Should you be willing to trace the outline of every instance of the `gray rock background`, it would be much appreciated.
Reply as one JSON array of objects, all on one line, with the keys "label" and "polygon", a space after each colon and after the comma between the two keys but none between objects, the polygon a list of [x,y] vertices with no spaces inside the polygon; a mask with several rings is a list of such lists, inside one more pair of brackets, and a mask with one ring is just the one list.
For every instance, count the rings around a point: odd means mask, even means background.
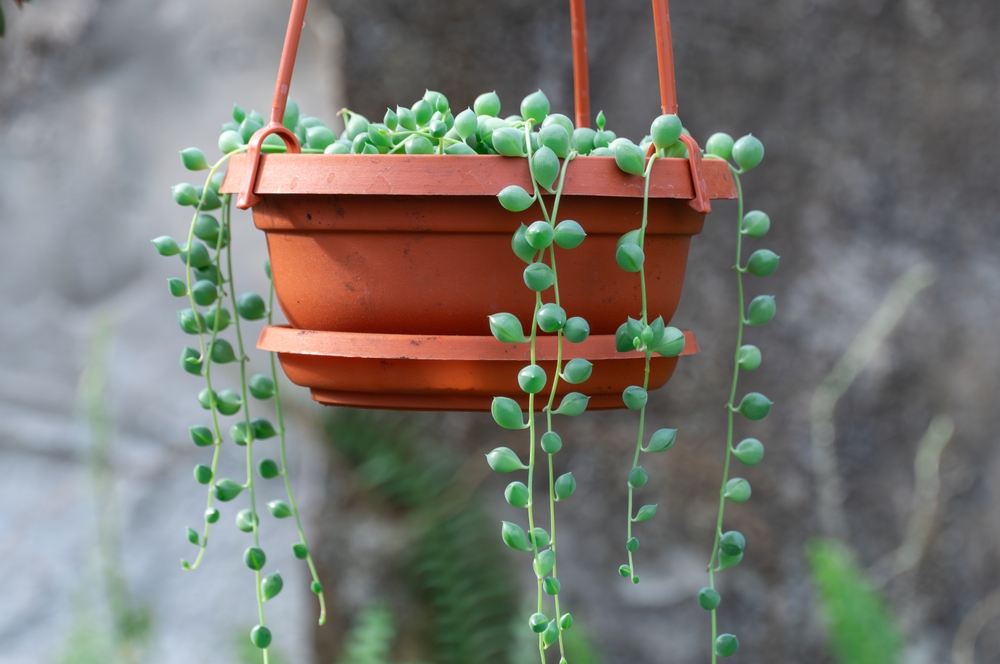
[{"label": "gray rock background", "polygon": [[[828,662],[806,570],[803,543],[821,532],[808,414],[810,396],[902,272],[922,260],[937,266],[939,280],[918,298],[836,410],[837,446],[849,540],[867,567],[899,547],[910,514],[915,446],[935,414],[951,415],[957,429],[942,458],[939,516],[919,569],[886,589],[908,630],[910,664],[951,661],[952,641],[963,617],[1000,585],[1000,457],[993,439],[998,423],[1000,284],[996,174],[1000,4],[986,0],[780,0],[733,3],[708,1],[671,3],[681,116],[699,142],[716,130],[759,135],[768,150],[764,164],[745,178],[748,206],[768,211],[774,224],[765,245],[783,256],[777,275],[748,289],[778,295],[776,322],[748,336],[764,353],[765,365],[740,384],[775,399],[773,414],[761,424],[741,424],[737,435],[755,435],[768,445],[764,464],[741,472],[755,487],[751,502],[727,509],[727,525],[746,532],[750,545],[744,564],[723,575],[721,625],[741,637],[740,662]],[[217,528],[206,569],[186,576],[175,562],[189,551],[182,528],[199,520],[202,498],[189,475],[200,454],[187,443],[186,427],[200,418],[194,384],[174,368],[182,344],[162,282],[179,267],[154,256],[147,239],[186,227],[187,219],[168,199],[167,185],[186,179],[174,152],[189,145],[211,146],[231,104],[268,107],[288,2],[89,0],[46,0],[15,11],[7,2],[8,36],[0,45],[0,299],[6,313],[0,335],[0,453],[5,474],[0,542],[7,591],[0,612],[5,663],[52,661],[61,650],[79,605],[95,604],[93,508],[86,461],[87,436],[75,409],[76,387],[95,313],[110,308],[117,321],[111,380],[126,572],[138,602],[153,608],[156,635],[147,661],[234,660],[233,641],[253,623],[251,585],[237,560],[244,540],[229,527]],[[627,413],[588,414],[566,425],[560,464],[574,472],[581,490],[561,511],[565,600],[594,636],[608,662],[703,662],[707,656],[709,620],[689,599],[703,582],[715,508],[736,308],[731,272],[735,206],[721,202],[692,247],[684,298],[673,322],[696,331],[703,353],[682,363],[670,384],[652,397],[654,426],[675,426],[682,434],[676,449],[647,463],[652,478],[642,500],[661,504],[661,514],[642,529],[641,585],[627,588],[620,578],[624,476],[635,417]],[[509,110],[540,86],[558,111],[573,111],[566,2],[314,0],[292,90],[304,111],[328,119],[344,103],[372,118],[435,87],[463,106],[494,87]],[[587,7],[594,111],[604,108],[611,127],[638,140],[658,108],[649,4],[591,1]],[[365,598],[394,593],[391,559],[329,567],[331,596],[339,601],[329,628],[311,630],[312,600],[289,555],[279,563],[288,587],[269,611],[279,646],[294,661],[328,662],[339,649],[339,633]],[[359,491],[314,426],[319,412],[299,393],[293,451],[307,513],[321,519],[320,548],[342,541],[336,523],[348,523],[370,542],[400,542],[391,520],[368,528],[355,511]],[[523,440],[497,430],[487,415],[414,415],[450,448],[473,456],[500,444],[523,447]],[[245,245],[244,283],[262,291],[263,239],[249,231],[235,239]],[[991,617],[979,637],[976,662],[1000,662],[1000,618]],[[483,491],[506,519],[502,478],[485,475]],[[292,534],[272,527],[277,550]],[[238,474],[238,452],[224,461]]]}]

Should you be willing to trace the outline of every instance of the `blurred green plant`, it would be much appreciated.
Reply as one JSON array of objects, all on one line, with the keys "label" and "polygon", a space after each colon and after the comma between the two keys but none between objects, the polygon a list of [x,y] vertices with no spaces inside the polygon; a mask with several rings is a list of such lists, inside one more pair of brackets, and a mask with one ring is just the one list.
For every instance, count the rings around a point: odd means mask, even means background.
[{"label": "blurred green plant", "polygon": [[816,587],[819,605],[827,626],[831,649],[839,664],[899,664],[902,660],[903,640],[891,610],[849,552],[836,541],[825,539],[814,539],[807,544],[806,551],[812,579]]},{"label": "blurred green plant", "polygon": [[394,618],[390,609],[382,603],[374,603],[365,608],[358,617],[357,621],[348,634],[345,641],[344,652],[338,664],[391,664],[390,656],[396,631]]}]

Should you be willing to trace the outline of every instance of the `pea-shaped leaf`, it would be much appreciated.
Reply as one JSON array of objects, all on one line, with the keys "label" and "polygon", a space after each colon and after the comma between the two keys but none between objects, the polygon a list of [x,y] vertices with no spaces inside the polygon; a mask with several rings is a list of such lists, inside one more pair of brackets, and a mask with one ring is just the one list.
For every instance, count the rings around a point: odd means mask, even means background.
[{"label": "pea-shaped leaf", "polygon": [[524,281],[528,288],[537,292],[541,292],[549,288],[553,285],[555,277],[554,273],[548,265],[540,262],[535,262],[527,266],[524,271],[523,276]]},{"label": "pea-shaped leaf", "polygon": [[230,429],[230,436],[237,445],[245,446],[250,442],[255,439],[252,428],[248,426],[246,422],[236,422]]},{"label": "pea-shaped leaf", "polygon": [[236,526],[240,531],[249,533],[253,531],[256,525],[257,521],[256,517],[252,511],[248,509],[243,509],[238,512],[235,518],[235,522]]},{"label": "pea-shaped leaf", "polygon": [[190,435],[194,444],[200,447],[206,447],[214,445],[214,437],[212,432],[208,427],[202,426],[192,426],[189,430]]},{"label": "pea-shaped leaf", "polygon": [[697,600],[699,605],[704,609],[710,611],[716,609],[722,600],[719,594],[715,589],[708,587],[704,587],[697,593]]},{"label": "pea-shaped leaf", "polygon": [[398,115],[390,108],[388,107],[383,119],[383,123],[389,131],[395,131],[399,125],[399,120]]},{"label": "pea-shaped leaf", "polygon": [[550,104],[548,98],[541,90],[537,91],[526,96],[522,101],[520,107],[520,114],[526,120],[531,119],[536,126],[542,123],[548,114],[550,109]]},{"label": "pea-shaped leaf", "polygon": [[731,556],[735,556],[740,554],[744,551],[746,543],[743,535],[737,531],[728,531],[721,536],[720,543],[720,551],[725,554]]},{"label": "pea-shaped leaf", "polygon": [[217,339],[211,344],[210,351],[210,356],[213,362],[220,364],[235,362],[236,358],[234,350],[229,342],[224,339]]},{"label": "pea-shaped leaf", "polygon": [[586,320],[581,317],[572,317],[567,320],[563,330],[564,337],[571,343],[580,343],[584,341],[588,338],[590,331],[589,325]]},{"label": "pea-shaped leaf", "polygon": [[413,135],[406,141],[404,150],[408,155],[425,154],[433,154],[435,150],[434,145],[428,138],[418,135]]},{"label": "pea-shaped leaf", "polygon": [[172,256],[180,253],[180,248],[177,242],[172,238],[168,236],[160,236],[151,241],[159,254],[163,256]]},{"label": "pea-shaped leaf", "polygon": [[[546,577],[543,582],[543,589],[545,593],[551,596],[557,595],[561,588],[560,582],[554,577]],[[557,624],[553,620],[552,625]]]},{"label": "pea-shaped leaf", "polygon": [[224,154],[228,154],[237,150],[246,144],[246,142],[238,131],[229,129],[221,133],[218,140],[218,149]]},{"label": "pea-shaped leaf", "polygon": [[[553,150],[545,146],[541,146],[531,157],[532,171],[536,181],[545,189],[549,191],[553,191],[553,186],[558,176],[560,167],[559,159]],[[496,139],[496,133],[494,133],[494,142]]]},{"label": "pea-shaped leaf", "polygon": [[509,448],[505,447],[498,447],[486,455],[487,461],[490,466],[494,471],[504,473],[527,469],[527,466],[523,464],[515,452]]},{"label": "pea-shaped leaf", "polygon": [[520,387],[526,394],[536,394],[540,392],[544,389],[547,378],[545,371],[540,366],[532,364],[526,366],[519,371],[517,379]]},{"label": "pea-shaped leaf", "polygon": [[232,390],[223,390],[218,393],[217,404],[217,409],[224,415],[233,415],[240,410],[242,403],[240,394]]},{"label": "pea-shaped leaf", "polygon": [[415,121],[418,126],[425,126],[431,119],[435,111],[434,107],[426,100],[422,99],[416,102],[411,108]]},{"label": "pea-shaped leaf", "polygon": [[752,371],[758,368],[762,361],[760,349],[753,345],[747,344],[740,347],[737,361],[739,368],[746,371]]},{"label": "pea-shaped leaf", "polygon": [[565,159],[569,154],[571,147],[571,141],[569,132],[562,126],[558,124],[552,124],[544,127],[539,131],[538,139],[541,146],[549,148],[558,158]]},{"label": "pea-shaped leaf", "polygon": [[760,141],[751,134],[742,137],[735,142],[732,151],[732,157],[741,171],[747,171],[757,166],[762,160],[764,156],[764,147]]},{"label": "pea-shaped leaf", "polygon": [[653,142],[657,150],[663,149],[674,143],[679,139],[682,130],[682,126],[681,122],[677,116],[672,114],[664,114],[656,118],[651,124],[650,133]]},{"label": "pea-shaped leaf", "polygon": [[217,404],[218,400],[218,395],[213,391],[207,388],[203,388],[199,393],[197,398],[199,403],[204,409],[208,410],[212,408],[214,404]]},{"label": "pea-shaped leaf", "polygon": [[760,441],[754,438],[747,438],[740,442],[734,450],[734,455],[741,464],[749,466],[753,466],[760,463],[764,455],[764,447]]},{"label": "pea-shaped leaf", "polygon": [[208,330],[213,330],[217,332],[221,332],[227,328],[231,320],[231,316],[229,310],[219,304],[208,309],[205,316],[206,324]]},{"label": "pea-shaped leaf", "polygon": [[273,516],[280,519],[292,516],[292,511],[289,505],[284,501],[275,499],[267,503],[268,509]]},{"label": "pea-shaped leaf", "polygon": [[522,223],[513,235],[511,244],[513,252],[525,263],[532,263],[537,251],[527,240],[527,227]]},{"label": "pea-shaped leaf", "polygon": [[220,513],[218,509],[212,508],[207,508],[204,514],[205,522],[212,524],[217,523],[220,517]]},{"label": "pea-shaped leaf", "polygon": [[540,306],[536,314],[536,320],[540,328],[543,332],[550,333],[560,330],[565,324],[567,319],[565,310],[557,304],[552,303],[548,303]]},{"label": "pea-shaped leaf", "polygon": [[510,522],[502,521],[502,538],[505,544],[511,548],[518,551],[529,551],[530,549],[525,532],[519,525]]},{"label": "pea-shaped leaf", "polygon": [[300,542],[292,544],[292,548],[293,554],[297,559],[306,559],[308,556],[308,550],[305,544]]},{"label": "pea-shaped leaf", "polygon": [[638,386],[628,386],[623,392],[622,399],[627,408],[634,410],[640,410],[646,405],[648,398],[648,394],[646,390]]},{"label": "pea-shaped leaf", "polygon": [[474,155],[478,153],[465,143],[455,143],[445,147],[444,152],[445,154],[454,155]]},{"label": "pea-shaped leaf", "polygon": [[283,587],[283,580],[279,573],[276,573],[264,576],[261,582],[261,592],[265,602],[273,598],[279,594]]},{"label": "pea-shaped leaf", "polygon": [[274,460],[267,458],[260,460],[258,467],[258,474],[264,479],[272,479],[278,476],[280,472],[278,465]]},{"label": "pea-shaped leaf", "polygon": [[750,497],[752,492],[749,482],[742,478],[732,478],[726,483],[725,487],[724,496],[731,501],[738,504],[746,502]]},{"label": "pea-shaped leaf", "polygon": [[183,349],[180,359],[180,366],[187,372],[193,375],[201,376],[202,364],[200,360],[200,353],[195,349],[187,347]]},{"label": "pea-shaped leaf", "polygon": [[641,450],[644,452],[661,452],[670,449],[676,441],[676,429],[663,428],[654,432],[650,439],[649,443]]},{"label": "pea-shaped leaf", "polygon": [[546,454],[556,454],[561,450],[562,446],[561,436],[553,431],[549,431],[542,435],[540,443],[543,450]]},{"label": "pea-shaped leaf", "polygon": [[734,145],[734,141],[732,137],[725,133],[719,132],[710,136],[705,145],[705,152],[728,161],[732,156],[732,152]]},{"label": "pea-shaped leaf", "polygon": [[720,551],[719,558],[718,569],[724,569],[732,567],[738,564],[742,561],[743,556],[742,552],[736,555],[729,555],[724,552]]},{"label": "pea-shaped leaf", "polygon": [[528,504],[529,494],[526,485],[518,481],[510,483],[505,490],[505,498],[510,505],[519,508],[526,508]]},{"label": "pea-shaped leaf", "polygon": [[202,464],[199,464],[195,466],[193,473],[196,480],[199,484],[206,485],[210,483],[214,474],[211,468]]},{"label": "pea-shaped leaf", "polygon": [[307,138],[306,142],[306,146],[312,149],[323,150],[328,146],[336,141],[337,138],[333,131],[324,126],[315,126],[307,129],[306,134]]},{"label": "pea-shaped leaf", "polygon": [[264,551],[258,547],[250,547],[244,551],[244,562],[251,570],[260,570],[266,565],[266,556]]},{"label": "pea-shaped leaf", "polygon": [[677,357],[684,349],[686,340],[682,331],[674,327],[669,326],[664,328],[657,345],[651,349],[664,357]]},{"label": "pea-shaped leaf", "polygon": [[171,189],[173,197],[176,203],[183,206],[196,206],[199,202],[199,197],[195,188],[189,183],[181,183],[173,186]]},{"label": "pea-shaped leaf", "polygon": [[577,392],[572,392],[565,395],[562,399],[557,409],[553,413],[568,416],[577,416],[583,413],[586,409],[590,397]]},{"label": "pea-shaped leaf", "polygon": [[238,132],[244,142],[248,142],[256,131],[262,128],[262,124],[252,117],[247,116],[239,125]]},{"label": "pea-shaped leaf", "polygon": [[571,473],[565,473],[557,478],[554,485],[555,501],[560,501],[569,497],[575,492],[577,484],[575,479]]},{"label": "pea-shaped leaf", "polygon": [[527,536],[529,544],[534,544],[539,550],[549,545],[550,541],[550,538],[547,532],[542,528],[536,526],[533,530],[528,532]]},{"label": "pea-shaped leaf", "polygon": [[737,637],[731,634],[722,634],[715,640],[714,649],[717,656],[724,657],[731,656],[737,652],[739,645]]},{"label": "pea-shaped leaf", "polygon": [[642,522],[650,519],[656,514],[657,505],[655,504],[641,506],[633,520],[633,522]]},{"label": "pea-shaped leaf", "polygon": [[746,320],[747,324],[755,326],[764,325],[772,320],[776,312],[776,304],[773,296],[767,295],[761,295],[754,298],[749,305],[747,318]]},{"label": "pea-shaped leaf", "polygon": [[580,245],[586,237],[586,233],[582,227],[578,222],[571,220],[565,220],[556,225],[553,238],[556,244],[563,249],[573,249]]},{"label": "pea-shaped leaf", "polygon": [[[559,637],[559,629],[556,621],[552,620],[547,625],[541,636],[544,647],[547,648],[557,642]],[[545,580],[549,581],[550,579]]]},{"label": "pea-shaped leaf", "polygon": [[211,262],[211,258],[208,250],[206,246],[200,242],[196,241],[191,244],[193,245],[189,253],[187,245],[184,245],[179,248],[179,257],[182,262],[194,268],[206,268]]},{"label": "pea-shaped leaf", "polygon": [[193,528],[187,527],[186,530],[186,536],[189,542],[195,545],[199,545],[199,536],[197,532]]},{"label": "pea-shaped leaf", "polygon": [[512,399],[505,397],[494,397],[491,407],[491,412],[495,421],[504,428],[517,430],[527,428],[527,424],[523,420],[523,415],[519,405]]},{"label": "pea-shaped leaf", "polygon": [[621,565],[618,570],[620,576],[625,577],[630,577],[632,573],[631,568],[627,565]]},{"label": "pea-shaped leaf", "polygon": [[634,144],[630,142],[621,142],[614,146],[614,152],[616,163],[621,170],[627,173],[638,175],[642,175],[644,170],[644,156],[642,151]]},{"label": "pea-shaped leaf", "polygon": [[528,243],[534,250],[538,250],[546,248],[551,245],[554,237],[554,231],[552,227],[548,222],[542,221],[535,221],[525,231],[525,238]]},{"label": "pea-shaped leaf", "polygon": [[548,619],[543,613],[536,613],[529,617],[529,626],[533,632],[541,634],[540,633],[544,632],[548,624]]},{"label": "pea-shaped leaf", "polygon": [[555,562],[555,555],[551,550],[548,549],[540,551],[535,561],[533,561],[533,568],[538,578],[543,578],[549,574],[554,566]]},{"label": "pea-shaped leaf", "polygon": [[573,616],[569,613],[565,613],[560,619],[559,623],[562,630],[567,630],[571,628],[573,624]]},{"label": "pea-shaped leaf", "polygon": [[582,155],[589,155],[595,147],[596,131],[590,128],[579,128],[574,130],[573,134],[573,138],[577,151]]},{"label": "pea-shaped leaf", "polygon": [[244,487],[233,480],[224,477],[223,479],[217,480],[213,488],[213,493],[216,499],[222,502],[227,502],[232,500],[237,497]]},{"label": "pea-shaped leaf", "polygon": [[755,392],[751,392],[744,396],[736,410],[742,415],[748,419],[754,421],[762,419],[768,415],[770,409],[773,404],[765,395]]},{"label": "pea-shaped leaf", "polygon": [[522,326],[519,320],[513,314],[507,313],[499,313],[489,316],[489,321],[491,332],[495,338],[504,343],[524,343],[528,341],[523,332]]},{"label": "pea-shaped leaf", "polygon": [[635,273],[641,271],[644,261],[644,252],[637,244],[629,243],[623,243],[618,248],[616,252],[616,261],[621,269],[627,272]]},{"label": "pea-shaped leaf", "polygon": [[275,386],[270,376],[262,374],[254,374],[248,382],[248,388],[252,396],[263,401],[270,398],[275,394]]},{"label": "pea-shaped leaf", "polygon": [[616,352],[630,352],[636,350],[633,341],[634,337],[629,334],[628,325],[627,323],[623,323],[616,331]]},{"label": "pea-shaped leaf", "polygon": [[632,537],[627,540],[626,545],[626,549],[630,552],[634,552],[638,549],[640,544],[638,538]]},{"label": "pea-shaped leaf", "polygon": [[520,212],[529,208],[534,202],[534,197],[521,187],[516,185],[510,185],[501,190],[498,195],[498,199],[503,207],[508,210],[514,212]]},{"label": "pea-shaped leaf", "polygon": [[640,465],[631,470],[628,476],[628,486],[634,489],[642,487],[648,482],[648,474]]},{"label": "pea-shaped leaf", "polygon": [[475,134],[478,127],[477,114],[469,108],[459,113],[455,118],[454,128],[459,135],[464,140]]},{"label": "pea-shaped leaf", "polygon": [[238,296],[236,305],[237,311],[241,317],[247,320],[258,320],[262,318],[266,315],[266,306],[262,297],[258,294],[254,292],[246,292]]},{"label": "pea-shaped leaf", "polygon": [[498,116],[501,106],[500,97],[494,92],[485,93],[478,96],[475,101],[473,107],[476,115],[484,115],[494,117]]},{"label": "pea-shaped leaf", "polygon": [[190,147],[180,151],[181,160],[186,169],[194,171],[207,169],[208,165],[204,154],[198,147]]},{"label": "pea-shaped leaf", "polygon": [[568,383],[573,384],[579,384],[589,379],[592,373],[593,367],[592,363],[585,359],[581,358],[574,358],[565,365],[562,375],[563,379]]},{"label": "pea-shaped leaf", "polygon": [[758,238],[763,237],[769,231],[770,225],[770,221],[767,214],[758,210],[754,210],[746,213],[741,223],[741,232],[751,237]]},{"label": "pea-shaped leaf", "polygon": [[218,221],[212,215],[206,214],[199,214],[195,222],[193,230],[195,236],[209,244],[209,246],[215,247],[218,243],[220,228]]},{"label": "pea-shaped leaf", "polygon": [[252,644],[261,650],[269,647],[272,641],[272,635],[269,629],[262,625],[257,625],[252,628],[250,636]]},{"label": "pea-shaped leaf", "polygon": [[494,148],[499,154],[508,157],[521,157],[525,156],[522,143],[523,135],[521,131],[510,127],[501,127],[493,131],[491,141]]},{"label": "pea-shaped leaf", "polygon": [[746,269],[749,273],[759,277],[764,277],[769,276],[774,273],[778,266],[780,257],[773,252],[767,249],[762,249],[755,251],[750,257]]}]

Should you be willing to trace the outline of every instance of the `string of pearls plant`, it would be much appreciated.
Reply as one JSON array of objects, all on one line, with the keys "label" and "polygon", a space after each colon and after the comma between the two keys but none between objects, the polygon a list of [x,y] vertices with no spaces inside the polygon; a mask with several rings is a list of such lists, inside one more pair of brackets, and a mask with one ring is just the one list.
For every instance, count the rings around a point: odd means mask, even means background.
[{"label": "string of pearls plant", "polygon": [[[603,112],[596,117],[597,130],[576,127],[567,116],[550,112],[549,100],[540,90],[523,98],[518,114],[500,119],[500,98],[493,92],[478,96],[473,106],[454,115],[444,94],[429,90],[415,105],[388,109],[381,124],[343,108],[345,130],[338,136],[318,118],[303,116],[290,98],[283,122],[300,139],[303,154],[493,154],[526,159],[533,191],[512,184],[499,192],[499,204],[514,213],[536,208],[542,218],[513,232],[511,249],[525,264],[523,282],[536,296],[528,335],[516,315],[501,311],[489,317],[490,330],[501,343],[530,344],[530,361],[516,376],[528,402],[527,420],[517,400],[496,396],[490,411],[500,427],[528,432],[529,450],[527,464],[509,447],[494,448],[486,457],[491,469],[503,473],[526,472],[526,482],[512,481],[504,492],[510,506],[526,511],[527,529],[512,521],[502,521],[501,538],[513,550],[530,553],[537,584],[537,605],[527,624],[537,636],[540,661],[546,663],[546,650],[558,644],[559,664],[568,664],[562,635],[574,622],[560,601],[562,585],[558,575],[555,504],[571,497],[577,488],[572,472],[555,477],[552,460],[564,444],[553,425],[553,415],[576,416],[586,411],[589,397],[580,392],[567,392],[556,406],[558,384],[580,385],[590,378],[593,366],[585,357],[573,357],[572,346],[588,339],[589,323],[562,308],[555,248],[570,251],[586,240],[586,230],[576,221],[558,217],[568,164],[579,157],[612,156],[622,171],[645,178],[641,225],[619,238],[615,258],[621,270],[638,275],[642,309],[621,324],[615,338],[618,352],[639,351],[645,357],[643,383],[623,390],[623,405],[639,413],[636,443],[625,479],[628,491],[625,545],[627,560],[618,573],[639,584],[635,554],[640,544],[632,527],[656,516],[655,503],[635,508],[634,496],[650,479],[640,460],[642,454],[664,452],[674,445],[678,431],[664,427],[644,438],[650,368],[652,356],[676,357],[684,350],[685,335],[648,311],[644,265],[650,179],[654,162],[661,157],[688,157],[682,124],[675,115],[660,115],[651,125],[650,134],[637,144],[608,130]],[[244,150],[252,134],[263,126],[263,117],[235,107],[218,140],[223,157],[210,168],[203,153],[194,147],[180,152],[186,168],[210,171],[204,187],[180,184],[172,189],[177,203],[195,208],[185,244],[164,236],[152,241],[162,256],[180,255],[185,267],[185,279],[170,279],[168,287],[174,297],[187,297],[190,306],[177,312],[181,330],[198,338],[198,348],[184,348],[180,366],[206,382],[198,398],[211,417],[211,426],[195,425],[190,432],[195,445],[213,448],[211,464],[195,466],[195,480],[209,486],[203,533],[188,528],[188,539],[200,548],[194,563],[182,562],[185,569],[196,569],[206,550],[210,526],[220,519],[213,502],[230,502],[246,490],[250,506],[236,513],[236,528],[253,535],[253,544],[244,552],[244,562],[256,575],[259,623],[250,634],[267,664],[271,635],[264,623],[264,605],[283,587],[280,574],[261,574],[267,559],[259,544],[253,456],[255,441],[278,437],[280,462],[265,458],[256,465],[262,479],[284,478],[288,501],[270,501],[267,508],[275,518],[295,517],[300,535],[292,554],[308,563],[320,604],[320,625],[325,619],[324,601],[286,471],[285,436],[273,352],[268,373],[249,377],[240,320],[272,319],[275,292],[272,284],[267,302],[254,292],[234,296],[230,235],[230,195],[217,195],[226,161]],[[772,403],[760,393],[750,393],[735,403],[739,371],[754,371],[761,363],[760,349],[742,343],[744,327],[767,324],[776,313],[773,296],[757,296],[745,310],[742,275],[769,276],[777,268],[778,256],[766,249],[757,250],[742,265],[742,237],[761,238],[769,228],[768,216],[758,210],[744,214],[740,176],[761,162],[764,146],[749,134],[735,142],[727,134],[714,134],[706,144],[705,157],[728,160],[738,191],[737,288],[740,311],[733,378],[727,408],[727,443],[716,530],[708,567],[709,584],[698,593],[697,602],[712,615],[712,660],[735,653],[739,643],[733,634],[718,635],[716,573],[740,562],[746,542],[738,531],[722,532],[725,501],[744,502],[751,496],[747,480],[729,476],[731,457],[750,467],[763,459],[763,444],[750,437],[733,447],[734,415],[757,421],[767,415]],[[222,438],[220,418],[239,414],[243,417],[230,428],[231,441],[246,448],[247,474],[245,482],[215,478]],[[213,390],[212,365],[239,362],[239,389]],[[552,377],[537,363],[539,334],[555,335],[557,354]],[[535,500],[535,470],[547,474],[548,531],[542,527]],[[247,393],[258,399],[275,399],[276,428],[265,418],[250,418]],[[264,152],[284,152],[285,145],[272,135],[262,143]],[[236,349],[220,335],[233,321]],[[220,208],[221,222],[208,213]],[[538,403],[545,420],[538,421]]]}]

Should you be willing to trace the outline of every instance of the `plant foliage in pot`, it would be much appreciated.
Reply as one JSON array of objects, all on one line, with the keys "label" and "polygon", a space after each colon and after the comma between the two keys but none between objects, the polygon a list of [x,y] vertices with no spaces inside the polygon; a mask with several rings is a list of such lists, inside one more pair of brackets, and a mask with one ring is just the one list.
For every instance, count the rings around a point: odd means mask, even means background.
[{"label": "plant foliage in pot", "polygon": [[[668,381],[679,355],[696,351],[693,336],[669,325],[680,295],[690,238],[700,231],[712,197],[738,199],[736,269],[740,309],[718,519],[708,565],[708,582],[697,602],[712,615],[712,660],[736,652],[736,636],[717,633],[715,573],[741,562],[746,541],[738,531],[723,531],[725,504],[750,498],[749,481],[729,476],[732,458],[749,467],[763,459],[763,444],[750,437],[734,445],[735,415],[754,421],[767,416],[772,402],[757,392],[737,398],[738,376],[761,365],[760,350],[743,342],[744,327],[767,324],[775,315],[774,297],[762,295],[744,303],[743,275],[768,276],[777,269],[778,255],[760,248],[743,262],[743,239],[763,237],[771,223],[763,212],[744,213],[740,175],[760,164],[764,148],[756,138],[714,134],[703,151],[681,125],[676,104],[667,2],[653,0],[662,111],[638,145],[608,129],[602,112],[590,130],[583,0],[573,0],[576,120],[554,112],[541,90],[525,96],[517,113],[501,119],[497,94],[487,92],[456,114],[444,94],[431,90],[410,107],[389,108],[380,124],[344,109],[345,131],[338,137],[320,120],[301,115],[287,94],[307,1],[294,0],[269,122],[236,106],[219,139],[222,158],[210,168],[203,151],[191,147],[180,154],[187,169],[210,171],[203,187],[180,183],[172,190],[177,203],[195,208],[185,243],[163,236],[153,241],[160,254],[181,256],[186,276],[169,280],[170,293],[189,302],[178,314],[179,327],[199,341],[182,352],[181,368],[206,382],[198,397],[211,422],[190,427],[194,444],[213,449],[211,465],[197,465],[193,476],[208,489],[204,529],[188,528],[188,539],[200,548],[190,570],[199,566],[220,504],[246,493],[250,506],[235,515],[237,527],[253,536],[243,561],[255,574],[260,622],[250,634],[266,661],[270,637],[263,606],[283,588],[280,574],[264,574],[267,557],[259,545],[255,481],[284,478],[288,498],[267,504],[273,518],[295,518],[300,535],[291,552],[308,563],[324,620],[323,598],[286,471],[285,437],[275,353],[292,382],[309,387],[322,403],[419,410],[489,410],[500,427],[528,431],[527,460],[510,448],[496,448],[486,458],[493,471],[527,475],[509,484],[504,495],[514,509],[525,510],[526,526],[503,520],[500,537],[512,549],[529,553],[537,583],[537,610],[528,620],[543,663],[550,647],[565,661],[562,633],[574,622],[560,601],[554,504],[571,497],[577,487],[572,472],[555,477],[552,458],[564,446],[552,416],[576,416],[595,408],[627,408],[638,412],[638,429],[632,462],[622,470],[628,493],[622,576],[638,584],[636,525],[655,517],[656,505],[633,504],[649,479],[640,455],[667,451],[677,440],[675,429],[644,430],[648,393]],[[269,296],[235,292],[230,247],[232,194],[267,235]],[[246,448],[246,481],[215,478],[226,417],[238,416],[228,438]],[[250,376],[241,320],[267,320],[257,347],[270,353],[269,373]],[[239,389],[216,389],[212,366],[234,362],[239,365]],[[536,518],[535,471],[547,474],[548,530]],[[276,422],[250,415],[250,399],[273,400]],[[255,444],[276,437],[278,460],[255,458]],[[290,326],[272,325],[276,297]],[[231,325],[236,345],[223,337]]]}]

